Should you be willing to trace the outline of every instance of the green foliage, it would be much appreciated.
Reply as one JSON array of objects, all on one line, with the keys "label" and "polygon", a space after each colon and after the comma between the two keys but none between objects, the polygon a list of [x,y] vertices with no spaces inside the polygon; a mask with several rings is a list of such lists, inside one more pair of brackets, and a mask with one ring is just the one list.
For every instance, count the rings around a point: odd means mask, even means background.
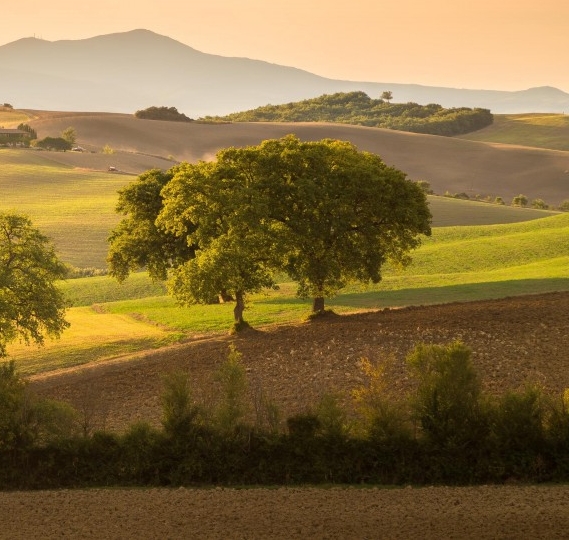
[{"label": "green foliage", "polygon": [[486,433],[487,423],[481,402],[481,384],[471,361],[471,351],[459,341],[446,346],[419,344],[408,357],[407,361],[412,373],[418,381],[418,387],[412,402],[413,410],[427,440],[437,448],[463,449],[478,443]]},{"label": "green foliage", "polygon": [[493,434],[500,449],[505,455],[516,453],[523,453],[530,450],[539,451],[544,448],[544,443],[547,413],[546,412],[547,406],[543,392],[537,385],[527,387],[519,392],[509,391],[499,398],[494,409],[493,422]]},{"label": "green foliage", "polygon": [[434,193],[429,182],[425,180],[419,180],[415,182],[421,189],[425,194],[430,195]]},{"label": "green foliage", "polygon": [[528,199],[525,195],[521,194],[519,195],[514,197],[512,201],[512,206],[523,207],[525,208],[528,204]]},{"label": "green foliage", "polygon": [[114,150],[109,144],[107,144],[103,147],[102,152],[104,154],[109,155],[113,155],[115,151]]},{"label": "green foliage", "polygon": [[31,221],[25,216],[0,212],[0,357],[6,355],[6,344],[19,338],[27,343],[43,344],[45,334],[56,337],[69,325],[64,318],[66,306],[65,299],[56,282],[66,276],[66,267],[59,261],[49,240],[32,226]]},{"label": "green foliage", "polygon": [[396,104],[388,103],[392,98],[391,92],[384,92],[379,100],[375,100],[360,91],[321,96],[298,102],[275,106],[270,105],[247,111],[214,118],[216,120],[258,122],[262,121],[277,122],[332,122],[353,124],[415,132],[449,136],[471,132],[492,124],[493,116],[488,109],[451,108],[447,110],[437,104],[420,105],[416,103]]},{"label": "green foliage", "polygon": [[224,433],[229,434],[235,433],[247,412],[248,408],[247,403],[247,395],[248,387],[245,368],[241,360],[242,355],[233,344],[230,348],[227,359],[215,373],[215,379],[219,385],[219,398],[215,416],[216,427]]},{"label": "green foliage", "polygon": [[202,422],[200,408],[194,402],[188,376],[185,372],[171,372],[163,377],[163,381],[164,389],[162,395],[162,406],[163,414],[162,423],[165,434],[169,437],[179,440],[189,441],[192,434],[195,430]]},{"label": "green foliage", "polygon": [[166,172],[155,169],[146,172],[119,192],[119,200],[116,208],[119,213],[125,216],[111,233],[109,240],[108,262],[110,275],[123,282],[131,272],[144,268],[154,280],[166,280],[168,270],[194,257],[195,247],[187,244],[185,237],[178,236],[156,226],[156,220],[163,206],[162,190],[173,177],[176,167]]},{"label": "green foliage", "polygon": [[359,151],[349,143],[331,140],[303,143],[293,135],[279,140],[266,141],[257,147],[231,148],[218,152],[216,162],[178,165],[166,173],[151,171],[121,192],[118,209],[127,215],[111,235],[109,259],[112,275],[123,280],[135,267],[146,266],[153,277],[163,279],[170,268],[169,290],[183,305],[211,302],[222,292],[236,299],[234,314],[235,324],[242,325],[246,294],[274,287],[274,271],[284,271],[299,282],[299,295],[315,297],[314,311],[324,311],[323,298],[337,292],[350,280],[379,282],[381,265],[388,259],[403,265],[409,264],[408,252],[419,245],[418,234],[430,234],[430,216],[424,192],[400,171],[388,167],[375,155]]},{"label": "green foliage", "polygon": [[66,151],[71,149],[72,145],[66,140],[61,137],[46,137],[43,139],[35,141],[35,146],[41,148],[49,150],[62,151]]},{"label": "green foliage", "polygon": [[315,410],[320,426],[320,434],[325,437],[336,440],[345,438],[349,435],[350,427],[347,413],[345,407],[341,406],[340,396],[326,392],[321,398],[317,405]]},{"label": "green foliage", "polygon": [[164,106],[160,107],[152,106],[142,110],[135,111],[134,117],[141,119],[159,120],[183,122],[192,122],[193,120],[182,113],[178,112],[177,108],[173,107],[166,107]]},{"label": "green foliage", "polygon": [[569,199],[565,199],[559,206],[558,209],[561,211],[565,212],[569,212]]},{"label": "green foliage", "polygon": [[8,451],[21,451],[34,446],[42,446],[66,439],[74,435],[77,430],[77,413],[72,407],[65,403],[39,398],[31,393],[26,383],[16,371],[14,362],[0,364],[0,453]]},{"label": "green foliage", "polygon": [[17,129],[24,131],[26,131],[29,135],[29,139],[37,139],[37,133],[32,127],[27,124],[23,123],[22,123],[18,125]]},{"label": "green foliage", "polygon": [[365,152],[360,152],[349,142],[326,140],[318,142],[302,142],[291,135],[280,140],[266,141],[257,148],[249,149],[249,160],[259,172],[260,187],[271,199],[269,216],[276,225],[274,230],[276,241],[285,247],[276,250],[282,254],[280,268],[299,284],[298,296],[314,298],[313,311],[324,311],[324,298],[334,295],[350,281],[378,283],[381,279],[381,268],[387,260],[405,267],[410,263],[409,252],[420,244],[419,234],[430,235],[430,214],[424,193],[416,183],[409,181],[401,171],[386,166],[378,156]]},{"label": "green foliage", "polygon": [[[567,453],[569,449],[569,389],[560,400],[553,401],[536,385],[491,399],[481,393],[479,380],[471,365],[469,350],[458,341],[447,345],[420,344],[406,359],[419,384],[400,404],[391,400],[384,365],[361,364],[370,380],[354,392],[373,420],[366,431],[352,434],[346,420],[348,410],[340,405],[339,396],[325,395],[316,407],[286,418],[287,430],[252,428],[246,423],[246,378],[238,351],[234,347],[216,376],[222,385],[221,407],[209,414],[194,405],[186,374],[178,372],[165,376],[162,400],[164,411],[162,430],[142,421],[128,427],[122,435],[99,431],[76,437],[73,411],[66,405],[43,401],[31,395],[25,382],[16,374],[13,363],[0,366],[0,489],[110,486],[245,485],[249,484],[288,485],[299,483],[330,484],[474,484],[510,481],[568,481]],[[405,417],[406,403],[416,414],[422,430],[411,432]]]},{"label": "green foliage", "polygon": [[383,362],[374,364],[367,358],[361,358],[360,367],[364,381],[362,385],[351,391],[359,421],[357,431],[362,435],[376,442],[384,445],[394,441],[410,440],[409,416],[400,402],[395,398],[390,390],[390,383],[388,374],[390,366],[394,364],[394,357],[389,357]]},{"label": "green foliage", "polygon": [[534,199],[531,203],[531,207],[533,208],[540,209],[544,209],[544,210],[549,208],[549,204],[548,206],[543,199],[541,199],[537,198],[539,199]]},{"label": "green foliage", "polygon": [[71,147],[76,143],[76,131],[73,127],[69,127],[63,131],[61,137],[63,139],[68,142]]}]

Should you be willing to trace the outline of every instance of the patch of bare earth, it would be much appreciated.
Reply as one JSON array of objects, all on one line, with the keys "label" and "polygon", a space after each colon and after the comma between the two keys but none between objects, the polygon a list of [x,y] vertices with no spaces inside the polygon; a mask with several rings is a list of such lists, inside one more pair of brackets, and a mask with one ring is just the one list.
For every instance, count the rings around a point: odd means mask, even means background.
[{"label": "patch of bare earth", "polygon": [[81,539],[337,539],[560,539],[569,537],[569,486],[485,486],[474,488],[439,487],[390,489],[318,488],[244,489],[191,489],[93,490],[17,493],[0,493],[0,538],[14,540],[66,538]]},{"label": "patch of bare earth", "polygon": [[[181,368],[189,372],[198,397],[207,397],[213,371],[225,360],[230,343],[235,343],[247,367],[250,383],[264,389],[280,406],[285,415],[304,410],[326,391],[345,392],[362,382],[358,362],[362,356],[377,362],[393,354],[393,387],[400,392],[412,387],[404,368],[404,357],[420,342],[445,344],[460,339],[473,350],[473,359],[487,391],[497,393],[538,381],[549,391],[558,394],[569,385],[569,292],[498,300],[418,307],[328,318],[314,323],[249,332],[240,336],[198,341],[155,352],[127,361],[118,361],[35,377],[32,384],[41,394],[85,404],[86,395],[105,408],[107,428],[120,429],[140,418],[159,423],[161,374]],[[340,538],[481,538],[569,538],[569,486],[483,486],[463,488],[438,487],[385,489],[332,488],[226,489],[189,490],[185,489],[85,490],[49,492],[0,493],[0,538]]]}]

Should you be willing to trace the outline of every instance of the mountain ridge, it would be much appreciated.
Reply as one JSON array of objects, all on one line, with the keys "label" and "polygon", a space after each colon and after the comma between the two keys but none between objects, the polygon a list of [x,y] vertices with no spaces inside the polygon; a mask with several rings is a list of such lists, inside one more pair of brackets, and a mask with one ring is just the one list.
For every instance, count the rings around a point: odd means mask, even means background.
[{"label": "mountain ridge", "polygon": [[319,96],[323,94],[359,90],[376,97],[386,90],[391,91],[398,102],[437,103],[445,107],[486,107],[494,113],[538,112],[563,112],[569,109],[569,94],[559,89],[547,86],[515,91],[459,89],[411,84],[339,80],[326,78],[298,68],[240,57],[229,57],[205,53],[166,36],[144,29],[137,29],[126,32],[101,35],[79,40],[49,41],[33,37],[23,38],[0,47],[0,65],[5,75],[0,100],[14,104],[19,108],[55,110],[115,112],[129,113],[151,106],[175,106],[190,117],[227,114],[270,104],[281,104]]}]

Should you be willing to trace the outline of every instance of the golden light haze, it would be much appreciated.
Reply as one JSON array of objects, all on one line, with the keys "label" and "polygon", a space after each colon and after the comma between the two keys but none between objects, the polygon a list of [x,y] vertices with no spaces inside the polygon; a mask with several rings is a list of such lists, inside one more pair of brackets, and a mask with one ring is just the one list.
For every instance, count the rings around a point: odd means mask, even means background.
[{"label": "golden light haze", "polygon": [[168,36],[203,52],[228,56],[246,57],[299,68],[330,78],[480,89],[518,90],[538,86],[553,86],[569,92],[569,72],[566,68],[566,57],[569,50],[569,3],[565,0],[419,0],[326,0],[135,0],[131,3],[112,0],[85,0],[75,3],[64,0],[31,0],[20,9],[17,3],[2,12],[0,20],[0,45],[25,37],[36,36],[46,40],[79,39],[143,28]]}]

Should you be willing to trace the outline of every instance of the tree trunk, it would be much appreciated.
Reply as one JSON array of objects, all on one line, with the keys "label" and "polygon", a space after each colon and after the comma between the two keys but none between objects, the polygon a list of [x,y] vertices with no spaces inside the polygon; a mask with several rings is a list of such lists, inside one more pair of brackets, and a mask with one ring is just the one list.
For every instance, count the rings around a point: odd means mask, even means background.
[{"label": "tree trunk", "polygon": [[243,313],[245,308],[244,295],[243,291],[236,291],[235,296],[236,303],[234,309],[234,317],[235,323],[239,325],[243,323],[244,321],[243,317]]},{"label": "tree trunk", "polygon": [[325,300],[323,296],[321,297],[315,297],[313,300],[313,304],[312,311],[313,313],[317,313],[324,312],[325,306]]}]

